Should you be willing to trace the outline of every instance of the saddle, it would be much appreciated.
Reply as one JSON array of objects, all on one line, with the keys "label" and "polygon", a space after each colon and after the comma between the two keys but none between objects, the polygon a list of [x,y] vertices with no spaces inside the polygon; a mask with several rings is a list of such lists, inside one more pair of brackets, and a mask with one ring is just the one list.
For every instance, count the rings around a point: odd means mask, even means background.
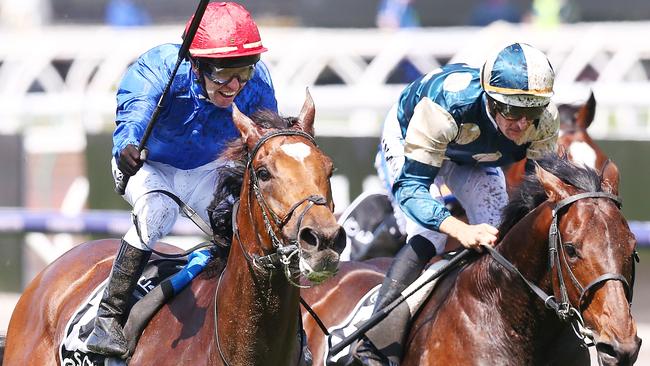
[{"label": "saddle", "polygon": [[[212,257],[211,251],[206,249],[193,252],[187,257],[171,259],[154,259],[148,263],[133,293],[130,313],[124,327],[124,334],[129,342],[129,349],[133,352],[141,334],[148,323],[161,307],[188,285],[207,265]],[[66,366],[114,366],[126,364],[124,360],[111,358],[88,351],[85,342],[93,330],[94,322],[104,289],[107,284],[108,278],[91,292],[90,296],[83,302],[74,313],[66,326],[65,337],[59,347],[60,364]]]}]

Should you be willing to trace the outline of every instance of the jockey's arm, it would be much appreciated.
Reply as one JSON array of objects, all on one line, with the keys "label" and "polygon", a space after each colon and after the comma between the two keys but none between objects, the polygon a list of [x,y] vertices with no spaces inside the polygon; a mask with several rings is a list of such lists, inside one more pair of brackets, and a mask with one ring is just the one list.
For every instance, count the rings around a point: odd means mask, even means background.
[{"label": "jockey's arm", "polygon": [[171,74],[171,65],[166,64],[169,57],[163,53],[172,52],[177,49],[170,47],[157,47],[141,56],[127,71],[120,84],[117,94],[116,128],[113,134],[113,156],[119,159],[120,152],[128,145],[138,145],[142,137],[153,112],[163,91],[165,85]]},{"label": "jockey's arm", "polygon": [[408,124],[405,140],[405,161],[400,174],[393,184],[393,193],[400,206],[407,216],[428,229],[438,231],[442,221],[451,215],[444,205],[432,197],[429,190],[442,164],[448,143],[454,139],[458,132],[458,127],[452,116],[444,108],[425,97],[415,106],[413,114]]},{"label": "jockey's arm", "polygon": [[444,108],[427,98],[423,98],[416,106],[412,117],[408,125],[405,141],[405,161],[400,175],[396,180],[393,186],[393,192],[400,206],[407,216],[426,228],[447,234],[459,240],[464,247],[478,248],[481,244],[493,245],[496,241],[497,229],[487,224],[469,225],[453,217],[443,204],[432,197],[429,190],[443,162],[447,146],[458,135],[458,128],[454,119]]}]

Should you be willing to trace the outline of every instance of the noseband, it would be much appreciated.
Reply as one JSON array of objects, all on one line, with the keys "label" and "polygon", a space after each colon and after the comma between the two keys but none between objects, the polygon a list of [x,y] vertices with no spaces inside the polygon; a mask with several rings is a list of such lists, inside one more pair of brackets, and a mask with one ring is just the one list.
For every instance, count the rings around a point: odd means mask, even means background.
[{"label": "noseband", "polygon": [[[237,203],[233,211],[233,232],[236,236],[246,259],[257,268],[268,271],[283,268],[288,281],[294,286],[305,287],[292,280],[289,267],[292,257],[300,253],[301,249],[298,241],[298,237],[302,224],[303,219],[308,211],[315,205],[325,206],[328,202],[326,198],[320,195],[310,195],[293,204],[283,216],[278,215],[268,204],[263,195],[259,186],[259,180],[253,166],[253,161],[257,153],[265,142],[275,137],[282,136],[301,136],[317,147],[316,143],[312,136],[304,132],[296,130],[281,130],[268,133],[261,137],[248,155],[246,169],[249,170],[250,184],[255,195],[255,199],[260,207],[266,232],[270,236],[273,252],[263,256],[248,253],[244,248],[239,233],[239,229],[236,221],[237,213]],[[294,235],[286,241],[281,239],[278,232],[282,230],[293,216],[297,209],[305,202],[309,202],[299,214]],[[251,196],[249,193],[248,198],[249,215],[250,221],[254,222],[251,210]],[[258,246],[262,247],[259,237],[257,237]]]}]

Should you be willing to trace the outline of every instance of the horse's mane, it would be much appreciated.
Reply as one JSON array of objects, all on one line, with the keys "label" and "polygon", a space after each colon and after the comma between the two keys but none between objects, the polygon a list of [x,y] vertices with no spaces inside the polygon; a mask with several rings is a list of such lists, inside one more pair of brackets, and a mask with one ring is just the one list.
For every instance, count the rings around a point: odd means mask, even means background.
[{"label": "horse's mane", "polygon": [[[235,201],[239,199],[246,166],[248,151],[246,144],[238,137],[229,142],[227,148],[218,156],[217,180],[213,200],[208,209],[213,225],[214,234],[229,244],[232,239],[232,212]],[[258,126],[265,130],[280,130],[292,128],[299,120],[294,117],[281,117],[277,113],[267,110],[263,110],[255,113],[250,117]]]},{"label": "horse's mane", "polygon": [[[534,172],[527,172],[523,182],[512,195],[509,202],[502,212],[502,222],[499,228],[501,238],[521,219],[529,212],[538,206],[547,199],[546,193]],[[540,159],[536,161],[543,169],[553,174],[565,183],[573,186],[582,191],[589,192],[596,192],[601,191],[601,178],[596,171],[588,167],[576,165],[569,161],[567,156],[563,155],[562,156],[552,153],[544,156]]]}]

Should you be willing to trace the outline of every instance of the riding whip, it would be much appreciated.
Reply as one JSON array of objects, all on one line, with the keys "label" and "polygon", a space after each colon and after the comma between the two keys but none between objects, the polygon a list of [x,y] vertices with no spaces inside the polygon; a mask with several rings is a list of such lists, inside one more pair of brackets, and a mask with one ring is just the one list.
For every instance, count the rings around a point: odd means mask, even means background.
[{"label": "riding whip", "polygon": [[[199,26],[201,20],[209,2],[209,0],[201,0],[196,10],[192,20],[181,45],[176,63],[169,80],[166,85],[165,88],[160,97],[158,103],[151,116],[144,134],[139,144],[138,148],[142,160],[145,160],[146,155],[145,148],[148,139],[152,131],[163,104],[163,100],[169,92],[172,83],[181,63],[188,55],[189,48],[193,40]],[[116,185],[115,191],[120,195],[124,195],[130,176],[123,175]]]}]

